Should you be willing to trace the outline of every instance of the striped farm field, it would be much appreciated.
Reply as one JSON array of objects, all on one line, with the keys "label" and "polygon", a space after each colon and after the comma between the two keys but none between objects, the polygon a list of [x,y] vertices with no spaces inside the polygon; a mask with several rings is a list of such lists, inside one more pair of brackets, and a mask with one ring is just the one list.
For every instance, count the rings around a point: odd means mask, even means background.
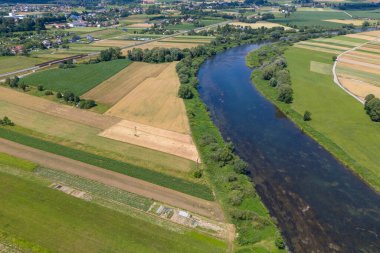
[{"label": "striped farm field", "polygon": [[339,81],[343,86],[362,100],[369,94],[373,94],[378,97],[380,97],[380,45],[377,44],[380,38],[380,31],[371,31],[355,34],[357,36],[366,36],[368,40],[363,43],[340,55],[337,60],[336,73]]}]

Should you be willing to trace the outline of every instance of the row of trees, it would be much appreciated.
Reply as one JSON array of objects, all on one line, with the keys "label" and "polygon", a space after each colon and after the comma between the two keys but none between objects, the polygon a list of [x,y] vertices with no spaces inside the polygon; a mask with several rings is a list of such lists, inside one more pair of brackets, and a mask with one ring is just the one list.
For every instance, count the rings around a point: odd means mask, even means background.
[{"label": "row of trees", "polygon": [[291,103],[293,100],[293,90],[291,86],[291,80],[289,71],[287,69],[287,64],[286,59],[282,56],[284,49],[282,46],[277,46],[272,45],[268,46],[264,46],[257,50],[252,53],[249,57],[257,58],[258,60],[257,64],[261,65],[257,71],[261,72],[262,79],[268,80],[271,87],[276,87],[278,92],[277,99],[282,102],[287,103]]},{"label": "row of trees", "polygon": [[83,99],[73,93],[74,92],[69,91],[66,91],[62,92],[57,92],[56,94],[56,98],[60,99],[67,103],[72,104],[81,109],[89,109],[95,106],[96,106],[96,104],[94,100],[89,100]]},{"label": "row of trees", "polygon": [[370,94],[366,96],[365,100],[365,104],[364,108],[365,108],[367,114],[368,114],[372,121],[379,122],[380,122],[380,99],[375,97],[373,94]]},{"label": "row of trees", "polygon": [[184,58],[185,54],[185,52],[184,51],[177,48],[172,48],[168,49],[164,48],[159,48],[157,47],[149,50],[147,49],[144,50],[139,48],[135,48],[131,50],[128,51],[128,56],[127,54],[128,59],[135,61],[140,61],[154,63],[170,62],[175,61],[179,61]]}]

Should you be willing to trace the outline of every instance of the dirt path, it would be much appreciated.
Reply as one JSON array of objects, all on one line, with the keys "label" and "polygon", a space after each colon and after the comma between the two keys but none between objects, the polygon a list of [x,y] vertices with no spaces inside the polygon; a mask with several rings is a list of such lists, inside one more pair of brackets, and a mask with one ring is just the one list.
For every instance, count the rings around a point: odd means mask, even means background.
[{"label": "dirt path", "polygon": [[28,160],[49,168],[58,170],[82,177],[124,190],[161,202],[196,213],[203,216],[219,221],[224,221],[224,215],[218,203],[204,200],[182,193],[141,180],[98,167],[87,164],[61,156],[36,149],[13,142],[0,138],[0,152],[4,153]]}]

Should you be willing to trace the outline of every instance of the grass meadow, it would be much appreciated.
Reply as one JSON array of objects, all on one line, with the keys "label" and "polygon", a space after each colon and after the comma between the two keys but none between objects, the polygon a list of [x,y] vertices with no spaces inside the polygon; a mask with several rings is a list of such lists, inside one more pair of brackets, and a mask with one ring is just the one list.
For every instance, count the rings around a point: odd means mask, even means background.
[{"label": "grass meadow", "polygon": [[342,12],[322,11],[298,11],[293,13],[287,18],[284,17],[284,14],[277,14],[276,18],[268,21],[273,22],[280,23],[284,25],[296,25],[301,27],[304,26],[321,26],[329,28],[335,28],[342,27],[342,24],[325,21],[323,20],[334,19],[349,19],[350,17],[346,14]]},{"label": "grass meadow", "polygon": [[38,165],[32,162],[9,155],[4,153],[0,153],[0,164],[15,167],[28,171],[33,171]]},{"label": "grass meadow", "polygon": [[[379,125],[369,119],[364,110],[363,105],[359,103],[334,83],[332,73],[326,73],[324,74],[311,71],[310,66],[311,61],[327,64],[332,64],[332,58],[333,54],[318,52],[299,48],[291,47],[284,53],[288,63],[288,68],[291,74],[292,84],[294,92],[294,102],[290,105],[284,104],[276,101],[276,90],[268,86],[267,83],[258,78],[254,78],[254,82],[260,91],[268,97],[291,118],[306,132],[309,134],[341,161],[347,165],[375,189],[380,192],[380,160],[378,156],[380,149],[379,143],[380,139]],[[312,113],[312,120],[306,124],[302,119],[302,115],[307,110]]]},{"label": "grass meadow", "polygon": [[56,190],[48,188],[45,184],[37,180],[27,179],[0,172],[0,207],[0,229],[2,240],[7,241],[28,252],[139,252],[145,253],[154,252],[191,252],[217,253],[225,252],[226,248],[225,242],[187,229],[179,228],[175,231],[148,222],[141,218],[134,217],[85,201],[78,199]]},{"label": "grass meadow", "polygon": [[43,85],[45,89],[63,92],[64,91],[71,91],[77,95],[81,95],[112,76],[126,67],[131,63],[130,60],[120,59],[107,62],[102,62],[95,64],[81,64],[75,67],[76,68],[62,69],[58,68],[39,72],[22,78],[23,82],[29,85]]}]

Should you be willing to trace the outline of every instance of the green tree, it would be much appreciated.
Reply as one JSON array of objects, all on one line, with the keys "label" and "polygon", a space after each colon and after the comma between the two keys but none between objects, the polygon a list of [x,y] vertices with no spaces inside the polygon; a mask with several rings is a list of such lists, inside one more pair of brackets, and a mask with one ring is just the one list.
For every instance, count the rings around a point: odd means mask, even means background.
[{"label": "green tree", "polygon": [[282,102],[287,103],[291,103],[293,100],[293,91],[290,85],[284,84],[286,85],[282,85],[278,86],[278,95],[277,99]]},{"label": "green tree", "polygon": [[310,121],[311,119],[311,112],[310,112],[306,110],[304,113],[303,118],[304,121]]},{"label": "green tree", "polygon": [[179,97],[185,99],[191,99],[194,95],[190,86],[188,85],[184,85],[182,84],[179,89],[178,94]]}]

